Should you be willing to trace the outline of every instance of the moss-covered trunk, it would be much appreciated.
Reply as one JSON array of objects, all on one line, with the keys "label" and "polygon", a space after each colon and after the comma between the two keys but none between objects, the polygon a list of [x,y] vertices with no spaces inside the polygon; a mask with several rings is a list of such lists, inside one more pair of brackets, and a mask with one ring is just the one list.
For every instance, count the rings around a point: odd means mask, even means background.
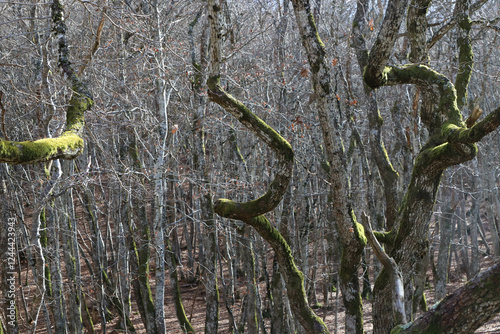
[{"label": "moss-covered trunk", "polygon": [[[448,78],[424,65],[411,64],[399,67],[387,65],[394,42],[394,32],[398,31],[407,2],[390,0],[382,27],[375,43],[369,55],[364,74],[365,82],[372,88],[378,88],[387,85],[414,84],[431,97],[425,100],[432,102],[424,104],[420,110],[422,121],[429,133],[429,139],[416,158],[409,186],[401,205],[398,217],[398,229],[392,232],[397,235],[392,246],[391,254],[398,264],[404,276],[406,300],[411,301],[414,293],[412,285],[415,275],[419,274],[421,261],[427,256],[429,246],[428,233],[430,218],[443,171],[453,165],[459,164],[474,158],[478,148],[473,144],[495,129],[500,125],[500,107],[482,121],[468,129],[463,121],[458,101],[466,90],[462,87],[468,83],[468,77],[456,88]],[[387,272],[383,270],[377,280],[374,289],[374,333],[387,333],[395,325],[390,304],[385,298],[392,288],[387,281]],[[414,61],[425,61],[425,46],[420,45],[425,38],[424,32],[416,27],[419,21],[425,20],[426,9],[429,2],[425,0],[415,0],[411,3],[419,8],[409,10],[409,30],[412,47],[412,56]],[[470,67],[464,66],[464,76],[471,77],[466,73]],[[468,12],[461,7],[460,1],[456,3],[460,10]],[[465,57],[459,62],[471,60]]]}]

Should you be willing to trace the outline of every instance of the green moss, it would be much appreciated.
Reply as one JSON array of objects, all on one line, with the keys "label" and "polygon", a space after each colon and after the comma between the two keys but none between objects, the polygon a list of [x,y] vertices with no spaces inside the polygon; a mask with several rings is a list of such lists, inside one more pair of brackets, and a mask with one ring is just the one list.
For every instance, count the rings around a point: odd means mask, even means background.
[{"label": "green moss", "polygon": [[43,158],[55,155],[59,152],[63,152],[69,149],[72,150],[82,150],[84,142],[82,138],[71,132],[66,132],[58,138],[46,138],[31,142],[27,141],[18,143],[18,145],[22,147],[21,152],[21,162],[40,161],[46,160]]},{"label": "green moss", "polygon": [[429,148],[421,152],[416,158],[414,167],[414,171],[417,172],[422,168],[429,166],[431,162],[445,155],[451,154],[454,152],[450,148],[448,143],[444,143],[435,147]]},{"label": "green moss", "polygon": [[396,237],[396,232],[395,234],[394,230],[390,230],[392,231],[386,232],[374,231],[373,233],[378,241],[384,243],[384,244],[393,245],[394,241]]},{"label": "green moss", "polygon": [[417,64],[409,64],[409,65],[398,67],[391,67],[387,66],[385,72],[387,76],[389,85],[404,84],[404,83],[421,85],[426,86],[432,89],[436,87],[439,89],[440,98],[437,109],[433,112],[437,115],[442,114],[446,116],[451,123],[462,126],[462,117],[457,102],[457,91],[448,78],[424,65]]},{"label": "green moss", "polygon": [[207,82],[207,87],[212,91],[216,91],[223,88],[220,87],[220,75],[214,75],[216,76],[212,76],[208,77]]},{"label": "green moss", "polygon": [[236,211],[237,211],[237,207],[236,202],[233,201],[229,199],[218,199],[214,204],[214,211],[219,215],[226,218],[231,218]]},{"label": "green moss", "polygon": [[357,239],[358,239],[361,247],[364,247],[367,243],[367,237],[366,239],[364,228],[362,224],[358,223],[354,214],[352,210],[351,212],[351,216],[353,221],[353,229]]},{"label": "green moss", "polygon": [[374,72],[375,68],[370,68],[366,66],[363,71],[363,77],[365,82],[370,88],[374,89],[378,88],[387,84],[389,74],[390,74],[393,69],[392,67],[387,66],[383,69],[381,73],[376,73]]},{"label": "green moss", "polygon": [[472,26],[472,22],[470,18],[468,17],[465,18],[459,21],[459,27],[465,30],[470,30]]},{"label": "green moss", "polygon": [[82,130],[85,123],[85,118],[84,116],[85,112],[91,108],[93,104],[93,100],[86,96],[81,95],[75,92],[74,92],[69,102],[66,115],[66,130],[78,132]]},{"label": "green moss", "polygon": [[[71,132],[66,132],[58,138],[46,138],[35,141],[11,142],[0,140],[0,155],[2,159],[2,162],[17,164],[43,162],[48,161],[59,155],[63,157],[76,156],[75,152],[80,152],[83,148],[84,142],[82,138]],[[64,156],[63,152],[68,152],[68,156]]]},{"label": "green moss", "polygon": [[376,121],[377,125],[381,127],[382,126],[383,126],[384,121],[381,115],[380,114],[379,110],[377,108],[377,116]]},{"label": "green moss", "polygon": [[12,142],[0,140],[0,161],[15,164],[22,164],[44,162],[49,161],[55,158],[63,158],[67,159],[74,158],[83,150],[84,141],[79,135],[85,124],[84,118],[84,114],[93,104],[92,98],[74,92],[67,108],[67,112],[66,131],[60,136],[56,138],[46,138],[34,141]]},{"label": "green moss", "polygon": [[1,161],[5,162],[9,162],[14,161],[19,155],[20,157],[20,148],[12,142],[0,139],[0,156],[1,156],[3,160]]},{"label": "green moss", "polygon": [[422,298],[421,296],[419,307],[420,305],[421,310],[425,312],[426,311],[428,310],[428,306],[427,299],[425,293],[422,293]]},{"label": "green moss", "polygon": [[391,330],[390,334],[401,334],[403,330],[407,328],[411,323],[403,325],[399,325],[395,327]]},{"label": "green moss", "polygon": [[248,108],[241,102],[223,90],[220,85],[220,76],[212,76],[207,79],[207,85],[209,88],[209,96],[212,101],[218,104],[235,117],[245,126],[261,138],[277,153],[283,156],[288,161],[293,161],[294,157],[293,151],[290,144],[287,140],[283,138],[280,134],[258,117]]},{"label": "green moss", "polygon": [[302,272],[296,267],[291,249],[279,231],[271,225],[268,219],[264,216],[259,216],[245,222],[253,227],[259,234],[264,239],[272,246],[277,256],[280,269],[286,283],[287,293],[292,308],[294,313],[298,313],[298,317],[308,323],[308,327],[316,329],[315,333],[326,332],[326,326],[323,322],[312,310],[308,305],[304,285],[304,277]]}]

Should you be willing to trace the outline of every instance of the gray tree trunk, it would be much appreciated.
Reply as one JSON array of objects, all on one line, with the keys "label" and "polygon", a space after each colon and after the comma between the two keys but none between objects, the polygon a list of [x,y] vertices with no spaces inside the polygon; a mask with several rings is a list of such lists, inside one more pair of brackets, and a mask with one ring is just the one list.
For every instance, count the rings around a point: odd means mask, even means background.
[{"label": "gray tree trunk", "polygon": [[446,201],[441,208],[442,213],[439,219],[439,232],[440,238],[437,263],[436,268],[437,275],[435,283],[435,288],[436,300],[440,300],[446,296],[446,285],[448,281],[448,275],[450,252],[450,244],[452,239],[454,222],[453,219],[454,210],[457,204],[455,202],[454,190],[450,190],[448,191],[444,190],[446,195],[442,196]]}]

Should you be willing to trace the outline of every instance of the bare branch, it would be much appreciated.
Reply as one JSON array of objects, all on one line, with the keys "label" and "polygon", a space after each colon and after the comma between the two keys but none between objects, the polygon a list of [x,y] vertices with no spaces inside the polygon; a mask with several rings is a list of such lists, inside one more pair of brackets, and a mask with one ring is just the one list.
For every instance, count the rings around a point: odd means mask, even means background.
[{"label": "bare branch", "polygon": [[398,266],[393,258],[389,257],[380,244],[374,234],[368,217],[367,215],[363,213],[362,218],[362,223],[364,227],[366,236],[375,254],[384,267],[388,272],[390,276],[391,288],[392,292],[393,314],[395,323],[400,324],[404,324],[407,322],[406,317],[404,298],[403,276]]}]

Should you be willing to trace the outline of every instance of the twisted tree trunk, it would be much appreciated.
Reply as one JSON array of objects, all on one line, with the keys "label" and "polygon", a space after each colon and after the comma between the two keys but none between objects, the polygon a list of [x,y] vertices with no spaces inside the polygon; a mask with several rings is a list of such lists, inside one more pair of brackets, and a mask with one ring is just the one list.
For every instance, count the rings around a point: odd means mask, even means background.
[{"label": "twisted tree trunk", "polygon": [[226,199],[218,199],[214,205],[214,211],[222,217],[240,220],[254,228],[272,247],[276,254],[281,272],[287,287],[287,292],[292,311],[307,333],[328,333],[328,329],[321,319],[316,316],[308,304],[304,287],[303,274],[297,269],[289,246],[277,229],[273,227],[264,214],[272,210],[278,205],[286,191],[292,174],[294,157],[290,144],[273,129],[249,110],[245,105],[223,90],[220,84],[220,72],[222,39],[219,23],[218,14],[221,8],[212,0],[208,4],[211,33],[210,46],[210,59],[209,76],[207,81],[209,98],[230,113],[247,128],[253,132],[275,152],[278,158],[275,176],[266,193],[257,199],[242,203]]}]

